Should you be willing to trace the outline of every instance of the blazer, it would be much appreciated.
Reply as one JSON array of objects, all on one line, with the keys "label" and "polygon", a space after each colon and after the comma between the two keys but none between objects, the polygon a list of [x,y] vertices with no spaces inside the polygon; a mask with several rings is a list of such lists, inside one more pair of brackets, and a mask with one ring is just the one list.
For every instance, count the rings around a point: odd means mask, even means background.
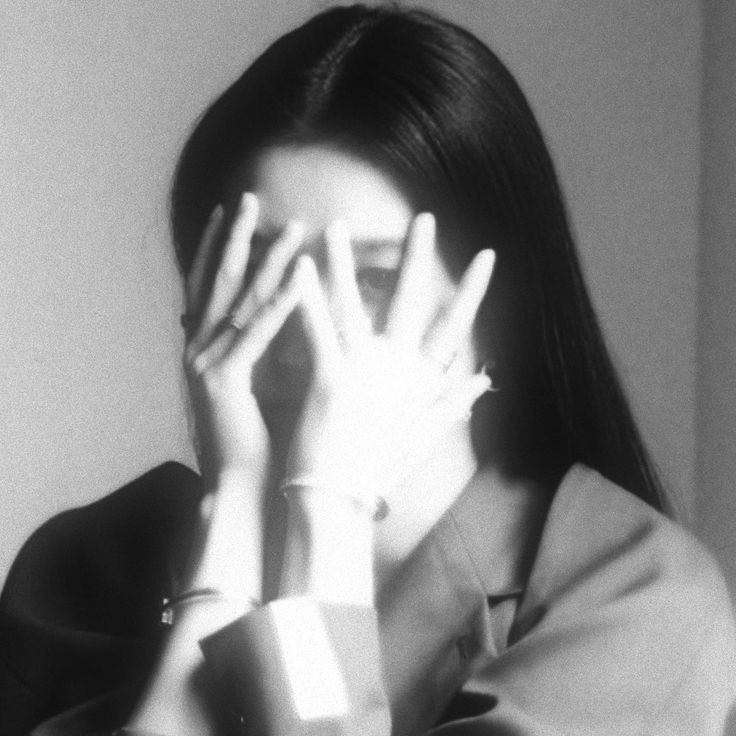
[{"label": "blazer", "polygon": [[[569,470],[551,499],[528,483],[501,490],[480,471],[398,572],[380,591],[373,609],[294,599],[275,601],[242,618],[201,643],[209,676],[221,679],[223,693],[223,733],[345,733],[449,736],[720,735],[728,710],[736,698],[736,637],[733,615],[722,576],[709,554],[690,534],[630,494],[579,464]],[[198,476],[180,464],[166,463],[96,503],[58,515],[35,532],[17,556],[0,599],[0,736],[109,733],[125,720],[156,657],[164,632],[158,623],[162,597],[172,594],[186,558],[187,542],[202,491]],[[315,657],[300,664],[302,672],[323,672],[326,646],[339,681],[317,678],[317,689],[334,689],[333,710],[309,715],[295,702],[299,693],[289,689],[288,657]],[[326,641],[324,647],[294,645],[294,623],[303,642]],[[256,693],[268,677],[272,687]]]}]

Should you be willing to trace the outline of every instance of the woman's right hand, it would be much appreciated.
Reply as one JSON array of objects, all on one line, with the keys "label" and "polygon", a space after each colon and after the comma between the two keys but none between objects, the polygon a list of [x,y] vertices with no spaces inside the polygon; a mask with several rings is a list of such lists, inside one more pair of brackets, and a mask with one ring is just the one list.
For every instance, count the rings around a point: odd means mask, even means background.
[{"label": "woman's right hand", "polygon": [[220,594],[174,608],[174,627],[128,726],[146,732],[180,734],[215,734],[207,679],[199,677],[202,656],[198,642],[246,613],[254,601],[261,599],[262,557],[261,507],[270,465],[269,435],[250,386],[253,368],[296,305],[298,296],[294,274],[287,278],[285,273],[302,238],[300,225],[288,225],[256,273],[246,279],[252,237],[258,217],[257,199],[248,193],[242,199],[230,233],[223,237],[223,208],[214,209],[186,283],[187,338],[184,359],[194,410],[200,463],[207,492],[202,499],[199,527],[191,546],[188,572],[175,594],[200,589],[215,589]]},{"label": "woman's right hand", "polygon": [[262,521],[263,503],[271,469],[271,444],[268,431],[252,389],[252,370],[299,301],[296,273],[287,276],[287,269],[303,238],[303,226],[290,222],[252,275],[246,272],[250,261],[251,241],[258,217],[258,202],[253,194],[244,194],[230,232],[224,237],[222,206],[215,209],[209,221],[186,283],[186,307],[189,320],[184,360],[194,415],[197,451],[207,493],[201,507],[202,524],[192,552],[191,569],[185,587],[211,587],[259,598],[261,593]]},{"label": "woman's right hand", "polygon": [[239,478],[253,487],[261,487],[266,480],[271,459],[269,436],[251,387],[253,369],[297,303],[298,295],[294,275],[285,280],[286,270],[302,240],[303,228],[297,223],[290,223],[268,252],[264,262],[254,275],[247,273],[251,248],[251,240],[258,217],[258,202],[254,195],[247,193],[242,197],[237,214],[217,264],[217,246],[222,240],[223,209],[219,205],[210,217],[186,283],[186,309],[189,322],[184,361],[194,412],[198,455],[201,469],[207,483],[214,486],[224,478]]}]

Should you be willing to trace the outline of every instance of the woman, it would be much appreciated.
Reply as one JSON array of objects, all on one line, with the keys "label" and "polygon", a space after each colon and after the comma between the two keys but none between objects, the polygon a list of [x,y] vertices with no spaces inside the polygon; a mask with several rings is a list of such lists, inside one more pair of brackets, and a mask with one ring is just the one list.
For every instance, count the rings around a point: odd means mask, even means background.
[{"label": "woman", "polygon": [[721,575],[698,544],[660,513],[664,501],[608,359],[580,273],[555,174],[533,115],[515,82],[493,53],[463,30],[420,11],[356,7],[328,10],[276,42],[203,114],[181,155],[172,193],[173,234],[185,281],[185,352],[202,478],[175,464],[161,466],[97,504],[56,517],[33,536],[17,559],[2,598],[2,732],[199,734],[264,733],[718,734],[734,696],[734,626]]}]

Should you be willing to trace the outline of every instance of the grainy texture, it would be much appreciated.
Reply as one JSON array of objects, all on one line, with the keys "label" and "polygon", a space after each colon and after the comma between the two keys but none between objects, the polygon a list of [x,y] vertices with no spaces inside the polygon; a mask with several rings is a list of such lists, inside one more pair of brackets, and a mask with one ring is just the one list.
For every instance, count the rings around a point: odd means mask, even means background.
[{"label": "grainy texture", "polygon": [[[89,501],[165,458],[190,460],[179,378],[178,291],[166,233],[166,189],[174,157],[193,119],[269,40],[326,4],[315,0],[243,2],[239,0],[94,3],[73,0],[41,5],[9,0],[0,6],[3,130],[0,151],[2,229],[0,233],[0,310],[3,322],[2,462],[0,579],[29,531],[58,509]],[[417,3],[438,9],[490,42],[520,79],[545,129],[569,198],[592,291],[644,431],[670,485],[686,509],[693,506],[697,208],[701,29],[700,4],[684,0],[649,4],[532,0]]]}]

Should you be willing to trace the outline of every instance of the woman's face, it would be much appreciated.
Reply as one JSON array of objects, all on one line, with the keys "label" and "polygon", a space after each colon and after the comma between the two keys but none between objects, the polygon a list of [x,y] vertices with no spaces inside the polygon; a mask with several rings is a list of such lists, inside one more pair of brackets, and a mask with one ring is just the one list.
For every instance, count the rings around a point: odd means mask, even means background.
[{"label": "woman's face", "polygon": [[[356,270],[356,277],[366,311],[376,332],[380,331],[393,293],[401,264],[405,237],[412,219],[415,215],[406,197],[381,171],[360,159],[325,146],[269,147],[257,157],[248,173],[249,186],[258,198],[260,206],[259,222],[253,238],[250,269],[255,270],[265,251],[289,222],[298,221],[304,226],[305,236],[300,253],[309,253],[314,259],[327,292],[324,232],[328,225],[338,220],[345,224],[350,232]],[[298,318],[292,317],[282,330],[261,362],[254,378],[254,390],[268,421],[282,418],[290,423],[301,403],[309,381],[310,367],[308,348]],[[440,306],[452,293],[454,284],[435,253],[432,265],[432,286],[426,296]]]}]

